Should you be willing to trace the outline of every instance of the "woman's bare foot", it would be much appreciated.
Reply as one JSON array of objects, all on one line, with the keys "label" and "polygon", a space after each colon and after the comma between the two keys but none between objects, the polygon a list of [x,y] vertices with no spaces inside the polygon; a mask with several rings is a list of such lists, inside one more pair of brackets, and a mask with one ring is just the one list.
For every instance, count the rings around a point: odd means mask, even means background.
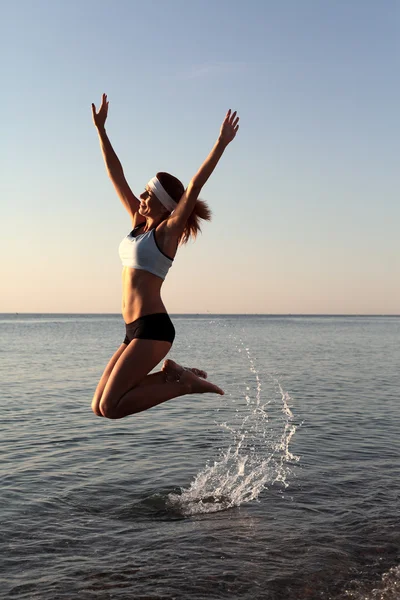
[{"label": "woman's bare foot", "polygon": [[192,371],[184,369],[181,375],[179,380],[181,384],[187,386],[189,393],[216,393],[224,396],[224,392],[222,389],[208,381],[203,378],[196,376]]},{"label": "woman's bare foot", "polygon": [[166,359],[163,364],[162,370],[166,375],[166,379],[170,382],[175,381],[179,381],[182,375],[185,370],[189,371],[193,373],[197,376],[201,378],[206,379],[208,374],[206,372],[196,368],[190,368],[184,367],[178,364],[174,360]]}]

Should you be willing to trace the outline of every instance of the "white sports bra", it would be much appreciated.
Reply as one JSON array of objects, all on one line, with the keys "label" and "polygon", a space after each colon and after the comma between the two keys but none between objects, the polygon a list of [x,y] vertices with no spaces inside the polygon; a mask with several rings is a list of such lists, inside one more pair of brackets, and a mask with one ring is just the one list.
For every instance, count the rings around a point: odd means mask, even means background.
[{"label": "white sports bra", "polygon": [[155,235],[155,230],[152,229],[142,234],[134,235],[137,230],[141,228],[145,224],[141,224],[129,233],[121,242],[119,248],[119,254],[123,266],[147,271],[165,280],[165,278],[172,264],[173,259],[167,256],[158,246]]}]

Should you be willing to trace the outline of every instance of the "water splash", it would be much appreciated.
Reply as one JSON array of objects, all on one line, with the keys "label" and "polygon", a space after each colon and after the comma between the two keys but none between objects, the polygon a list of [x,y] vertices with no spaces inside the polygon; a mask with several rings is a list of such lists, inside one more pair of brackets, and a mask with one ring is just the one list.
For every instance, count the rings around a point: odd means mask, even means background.
[{"label": "water splash", "polygon": [[360,586],[357,582],[354,582],[357,589],[351,590],[345,590],[346,597],[353,600],[398,600],[400,597],[400,565],[392,567],[388,572],[383,574],[381,581],[376,588],[371,591],[368,591]]},{"label": "water splash", "polygon": [[289,405],[291,401],[289,393],[284,390],[278,377],[267,375],[262,383],[255,359],[240,338],[236,350],[247,358],[251,379],[243,392],[244,401],[239,402],[231,420],[219,423],[227,438],[226,448],[212,464],[208,462],[187,489],[182,489],[181,494],[169,494],[167,504],[169,508],[185,516],[202,513],[218,512],[258,498],[262,490],[276,482],[285,488],[289,485],[287,479],[293,464],[300,459],[289,451],[289,445],[296,431],[293,414]]}]

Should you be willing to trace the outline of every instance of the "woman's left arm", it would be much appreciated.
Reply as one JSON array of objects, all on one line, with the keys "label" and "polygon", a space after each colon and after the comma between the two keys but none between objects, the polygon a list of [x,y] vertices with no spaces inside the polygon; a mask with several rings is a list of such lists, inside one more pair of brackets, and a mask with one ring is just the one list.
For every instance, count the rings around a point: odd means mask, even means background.
[{"label": "woman's left arm", "polygon": [[228,144],[234,139],[239,128],[239,118],[236,111],[232,113],[230,109],[226,115],[221,127],[220,134],[212,150],[196,174],[192,179],[180,200],[176,208],[167,220],[166,227],[169,231],[180,235],[183,231],[187,221],[194,208],[201,190],[213,172]]}]

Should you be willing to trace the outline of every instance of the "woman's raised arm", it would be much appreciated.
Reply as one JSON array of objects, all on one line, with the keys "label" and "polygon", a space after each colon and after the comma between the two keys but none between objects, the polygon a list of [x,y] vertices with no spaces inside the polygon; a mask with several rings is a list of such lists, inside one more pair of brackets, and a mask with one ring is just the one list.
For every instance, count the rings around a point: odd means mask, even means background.
[{"label": "woman's raised arm", "polygon": [[232,113],[229,109],[221,126],[219,137],[215,143],[213,148],[195,176],[193,177],[178,204],[176,208],[167,221],[167,229],[172,232],[179,234],[184,230],[187,221],[194,208],[201,190],[213,172],[228,144],[234,139],[239,128],[239,118],[236,111]]},{"label": "woman's raised arm", "polygon": [[98,133],[101,149],[106,167],[107,172],[123,204],[133,218],[139,207],[140,201],[133,193],[125,178],[122,166],[114,150],[106,133],[105,126],[105,122],[107,118],[108,110],[108,104],[107,95],[103,93],[100,109],[96,113],[96,107],[92,103],[92,113],[93,121]]}]

